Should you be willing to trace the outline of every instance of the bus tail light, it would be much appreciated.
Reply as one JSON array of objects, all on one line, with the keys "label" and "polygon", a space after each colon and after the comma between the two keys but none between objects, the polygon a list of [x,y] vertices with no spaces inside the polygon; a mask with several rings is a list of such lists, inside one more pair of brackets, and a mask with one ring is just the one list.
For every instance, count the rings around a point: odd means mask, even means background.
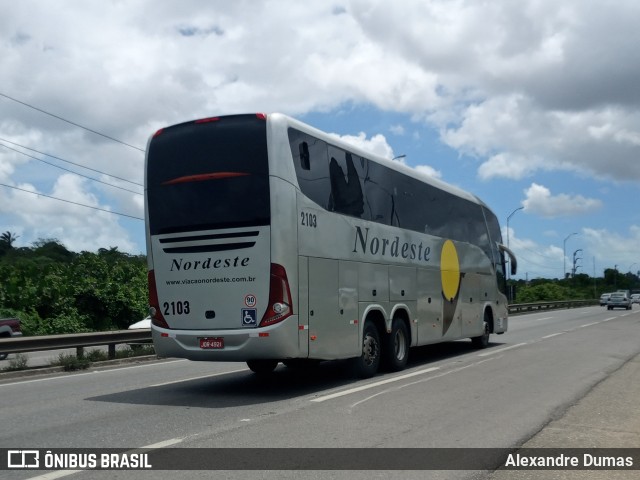
[{"label": "bus tail light", "polygon": [[282,321],[291,316],[293,307],[291,294],[286,272],[285,268],[281,265],[272,263],[270,271],[270,279],[269,300],[267,309],[259,325],[261,327],[269,326]]},{"label": "bus tail light", "polygon": [[164,328],[170,328],[165,319],[163,318],[159,304],[159,302],[156,285],[155,276],[154,270],[149,270],[148,273],[149,306],[149,311],[153,324],[159,327]]}]

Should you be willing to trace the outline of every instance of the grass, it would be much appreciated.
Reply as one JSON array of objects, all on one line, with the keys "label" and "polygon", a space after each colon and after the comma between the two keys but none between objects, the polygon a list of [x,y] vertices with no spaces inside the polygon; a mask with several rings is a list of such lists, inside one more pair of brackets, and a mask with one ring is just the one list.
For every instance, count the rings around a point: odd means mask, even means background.
[{"label": "grass", "polygon": [[28,356],[23,353],[19,353],[14,356],[10,358],[8,362],[8,366],[3,370],[7,371],[15,371],[22,370],[27,368],[28,360]]},{"label": "grass", "polygon": [[[63,367],[65,371],[75,371],[90,368],[93,363],[105,361],[109,360],[107,352],[100,349],[92,349],[80,357],[73,354],[60,354],[57,359],[51,362],[49,366],[56,366]],[[152,344],[146,344],[144,345],[134,345],[122,349],[116,350],[116,359],[134,358],[140,356],[145,356],[154,355],[155,351]],[[8,358],[8,364],[2,371],[18,371],[28,369],[28,356],[23,353],[18,353]]]}]

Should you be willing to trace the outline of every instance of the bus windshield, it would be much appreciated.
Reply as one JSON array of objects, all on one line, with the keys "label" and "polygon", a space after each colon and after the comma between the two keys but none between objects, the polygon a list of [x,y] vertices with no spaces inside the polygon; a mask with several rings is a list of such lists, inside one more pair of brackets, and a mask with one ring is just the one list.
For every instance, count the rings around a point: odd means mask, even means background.
[{"label": "bus windshield", "polygon": [[220,118],[214,118],[185,123],[158,131],[151,141],[149,147],[146,183],[150,234],[159,234],[250,226],[267,225],[270,221],[266,121],[255,115],[240,115]]}]

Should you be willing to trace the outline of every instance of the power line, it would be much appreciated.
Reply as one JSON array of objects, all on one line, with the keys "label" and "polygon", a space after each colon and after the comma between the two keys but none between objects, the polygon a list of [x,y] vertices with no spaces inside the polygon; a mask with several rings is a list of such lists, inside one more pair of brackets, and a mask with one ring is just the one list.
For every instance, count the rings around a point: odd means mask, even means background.
[{"label": "power line", "polygon": [[111,174],[89,167],[58,157],[17,143],[12,141],[7,140],[3,138],[0,138],[0,141],[11,144],[30,151],[67,163],[71,164],[75,166],[96,172],[125,182],[130,183],[137,186],[143,187],[143,184],[138,183],[115,175]]},{"label": "power line", "polygon": [[145,150],[141,148],[137,147],[115,138],[99,132],[74,122],[29,104],[16,99],[0,92],[0,96],[20,104],[37,111],[58,119],[67,123],[108,139],[129,147],[140,151],[145,153]]},{"label": "power line", "polygon": [[0,185],[5,187],[40,196],[60,201],[71,204],[104,212],[121,216],[143,221],[145,219],[118,212],[108,210],[97,207],[84,204],[67,200],[52,196],[28,190],[13,186],[0,183]]},{"label": "power line", "polygon": [[0,143],[3,147],[28,157],[46,164],[73,174],[96,182],[119,189],[138,195],[143,195],[143,194],[120,186],[116,185],[91,177],[87,176],[52,163],[36,157],[25,153]]}]

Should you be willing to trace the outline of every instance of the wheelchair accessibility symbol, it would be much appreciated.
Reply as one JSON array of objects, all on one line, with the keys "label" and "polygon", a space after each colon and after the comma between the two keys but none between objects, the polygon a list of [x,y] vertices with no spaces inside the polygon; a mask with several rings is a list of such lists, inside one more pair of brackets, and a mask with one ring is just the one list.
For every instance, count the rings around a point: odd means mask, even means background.
[{"label": "wheelchair accessibility symbol", "polygon": [[257,325],[257,309],[242,309],[242,327],[251,327]]}]

